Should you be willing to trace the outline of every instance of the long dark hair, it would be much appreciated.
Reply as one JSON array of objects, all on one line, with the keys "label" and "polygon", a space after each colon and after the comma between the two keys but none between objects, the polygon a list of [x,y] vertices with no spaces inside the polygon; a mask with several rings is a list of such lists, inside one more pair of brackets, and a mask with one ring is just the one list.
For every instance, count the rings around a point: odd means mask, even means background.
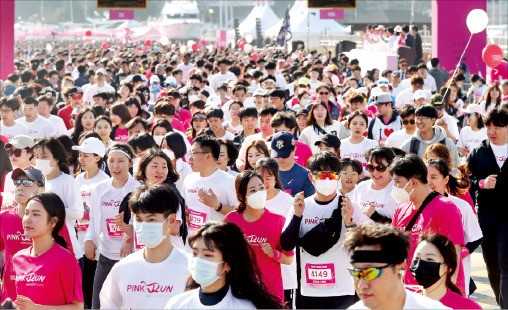
[{"label": "long dark hair", "polygon": [[170,159],[161,149],[157,148],[151,148],[146,151],[145,155],[141,159],[139,165],[137,173],[134,177],[139,181],[146,181],[146,175],[145,171],[149,163],[156,157],[161,157],[166,161],[168,169],[168,174],[167,178],[174,182],[175,182],[179,179],[179,175],[175,170],[172,164]]},{"label": "long dark hair", "polygon": [[237,197],[239,201],[239,204],[236,209],[239,213],[243,213],[246,209],[247,199],[246,195],[247,193],[247,187],[249,182],[252,178],[256,177],[260,179],[262,183],[264,182],[263,177],[255,170],[245,170],[239,174],[236,178],[235,183],[235,188]]},{"label": "long dark hair", "polygon": [[[489,86],[486,92],[485,99],[485,110],[487,110],[487,109],[491,103],[493,103],[496,109],[497,108],[500,106],[502,93],[498,85],[494,83]],[[498,93],[499,91],[499,95],[494,103],[492,100],[490,93],[492,89],[497,89]]]},{"label": "long dark hair", "polygon": [[71,174],[68,165],[69,155],[62,143],[56,138],[43,138],[36,141],[32,149],[33,150],[38,147],[42,147],[42,152],[46,148],[52,155],[55,160],[57,160],[59,170],[67,174]]},{"label": "long dark hair", "polygon": [[3,189],[4,183],[4,176],[9,172],[13,170],[12,167],[4,142],[0,139],[0,189]]},{"label": "long dark hair", "polygon": [[42,192],[44,193],[39,193],[33,196],[28,199],[27,204],[33,200],[37,201],[42,204],[44,208],[48,214],[48,223],[53,217],[57,217],[57,222],[54,228],[52,229],[51,234],[55,242],[66,249],[68,249],[67,243],[63,237],[59,234],[61,230],[65,224],[65,206],[61,198],[57,195],[53,193],[47,192]]},{"label": "long dark hair", "polygon": [[275,178],[275,183],[274,188],[281,190],[283,189],[283,186],[279,176],[279,166],[277,161],[273,158],[269,157],[265,157],[258,160],[256,164],[256,169],[261,175],[266,172],[267,173],[271,175]]},{"label": "long dark hair", "polygon": [[456,271],[458,266],[457,259],[457,253],[454,245],[452,241],[445,236],[438,234],[423,234],[419,239],[419,243],[425,241],[430,243],[434,245],[440,252],[444,259],[444,263],[448,268],[446,276],[445,284],[447,288],[463,297],[463,293],[457,285],[452,282],[452,276]]},{"label": "long dark hair", "polygon": [[261,140],[255,140],[251,142],[251,143],[247,148],[245,154],[245,159],[246,157],[245,164],[245,170],[251,170],[255,168],[251,166],[248,160],[248,152],[249,152],[251,148],[255,148],[260,152],[264,154],[264,157],[270,157],[270,152],[265,142]]},{"label": "long dark hair", "polygon": [[78,113],[75,124],[74,129],[70,137],[74,145],[78,145],[79,138],[82,133],[84,130],[82,123],[82,119],[85,113],[90,112],[93,114],[94,118],[94,125],[95,123],[96,114],[92,109],[88,108],[85,108]]},{"label": "long dark hair", "polygon": [[[234,223],[223,221],[219,222],[209,221],[202,226],[188,239],[191,247],[198,238],[203,238],[206,246],[213,252],[214,248],[221,252],[224,262],[227,262],[231,269],[226,275],[226,282],[231,288],[231,292],[236,298],[250,300],[257,309],[279,309],[283,308],[277,297],[269,293],[264,285],[261,281],[261,274],[255,257],[255,253],[245,238],[244,234],[240,228]],[[193,289],[200,286],[190,277],[187,286],[187,290]]]},{"label": "long dark hair", "polygon": [[440,158],[433,158],[426,161],[428,166],[432,166],[444,177],[448,176],[449,178],[448,182],[445,187],[448,193],[454,196],[461,195],[465,195],[468,191],[470,187],[470,181],[469,179],[470,173],[467,168],[466,164],[460,165],[458,166],[459,172],[456,177],[450,174],[450,169],[446,161]]},{"label": "long dark hair", "polygon": [[309,127],[310,126],[312,125],[317,133],[321,133],[321,131],[325,131],[323,129],[319,127],[316,120],[314,115],[314,111],[317,107],[321,105],[322,106],[326,109],[326,113],[327,113],[325,120],[325,125],[332,125],[333,123],[330,112],[328,108],[328,103],[322,102],[323,101],[318,101],[313,104],[312,105],[311,109],[309,112],[307,122]]}]

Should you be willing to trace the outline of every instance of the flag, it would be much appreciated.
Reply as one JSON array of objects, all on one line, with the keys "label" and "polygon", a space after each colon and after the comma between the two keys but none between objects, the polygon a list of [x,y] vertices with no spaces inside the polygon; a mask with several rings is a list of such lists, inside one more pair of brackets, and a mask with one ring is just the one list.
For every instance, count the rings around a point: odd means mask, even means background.
[{"label": "flag", "polygon": [[[286,42],[291,36],[290,21],[289,8],[288,8],[285,15],[281,28],[277,37],[277,45],[281,47],[285,47],[286,46]],[[288,35],[289,33],[289,37],[288,39]]]}]

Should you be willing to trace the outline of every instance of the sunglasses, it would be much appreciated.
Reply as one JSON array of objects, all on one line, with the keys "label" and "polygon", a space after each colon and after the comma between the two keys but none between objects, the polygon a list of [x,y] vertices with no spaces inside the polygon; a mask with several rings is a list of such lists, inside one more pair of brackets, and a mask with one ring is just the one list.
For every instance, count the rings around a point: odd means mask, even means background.
[{"label": "sunglasses", "polygon": [[407,66],[407,64],[406,63],[402,63],[402,64],[399,65],[401,66]]},{"label": "sunglasses", "polygon": [[362,268],[358,268],[348,267],[348,269],[353,278],[357,280],[362,279],[368,281],[374,280],[375,279],[382,275],[382,269],[393,266],[393,264],[389,264],[384,266],[378,267]]},{"label": "sunglasses", "polygon": [[319,92],[319,95],[329,95],[329,92]]},{"label": "sunglasses", "polygon": [[411,119],[409,120],[404,120],[401,122],[405,125],[409,125],[408,124],[414,125],[416,123],[415,119]]},{"label": "sunglasses", "polygon": [[313,175],[318,179],[316,180],[325,180],[327,179],[332,180],[338,180],[339,178],[339,174],[336,172],[319,172]]},{"label": "sunglasses", "polygon": [[16,157],[20,157],[22,153],[23,149],[9,148],[11,149],[7,149],[8,155],[10,156],[14,155]]},{"label": "sunglasses", "polygon": [[435,109],[439,111],[444,109],[444,106],[440,107],[435,107]]},{"label": "sunglasses", "polygon": [[17,179],[19,180],[14,180],[13,182],[16,188],[22,185],[25,187],[31,187],[37,182],[27,179]]},{"label": "sunglasses", "polygon": [[468,118],[472,116],[474,114],[472,113],[467,113],[464,115]]},{"label": "sunglasses", "polygon": [[83,97],[83,95],[81,94],[73,94],[72,93],[71,98],[75,100],[82,99]]},{"label": "sunglasses", "polygon": [[367,163],[366,168],[369,172],[374,172],[372,171],[377,170],[379,172],[385,172],[387,168],[387,167],[383,165],[375,166],[371,165],[373,164],[368,164]]}]

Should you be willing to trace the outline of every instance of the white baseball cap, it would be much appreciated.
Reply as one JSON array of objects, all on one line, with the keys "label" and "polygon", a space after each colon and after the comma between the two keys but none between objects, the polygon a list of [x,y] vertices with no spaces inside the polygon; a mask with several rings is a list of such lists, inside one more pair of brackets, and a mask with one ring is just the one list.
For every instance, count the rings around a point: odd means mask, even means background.
[{"label": "white baseball cap", "polygon": [[427,95],[425,91],[420,89],[420,90],[415,91],[413,95],[413,99],[416,100],[423,98],[425,98],[427,101]]},{"label": "white baseball cap", "polygon": [[477,113],[481,115],[485,114],[484,113],[484,111],[482,107],[478,104],[470,104],[466,107],[465,112],[468,113]]},{"label": "white baseball cap", "polygon": [[105,147],[102,141],[101,142],[98,138],[92,137],[85,139],[81,145],[77,146],[72,146],[72,150],[76,150],[81,152],[84,153],[91,153],[99,155],[100,157],[104,157],[105,153]]}]

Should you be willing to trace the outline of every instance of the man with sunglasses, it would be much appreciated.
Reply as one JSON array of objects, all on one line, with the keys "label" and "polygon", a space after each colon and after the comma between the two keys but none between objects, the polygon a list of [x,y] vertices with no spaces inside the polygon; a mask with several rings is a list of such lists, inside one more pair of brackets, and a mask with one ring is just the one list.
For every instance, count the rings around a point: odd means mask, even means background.
[{"label": "man with sunglasses", "polygon": [[343,246],[350,255],[350,263],[349,272],[353,278],[354,286],[360,300],[348,309],[448,309],[439,302],[406,289],[402,280],[406,271],[406,262],[410,245],[408,235],[389,225],[387,224],[362,224],[358,229],[348,230]]},{"label": "man with sunglasses", "polygon": [[63,91],[64,96],[69,100],[69,104],[62,108],[58,111],[57,116],[63,119],[67,129],[74,128],[70,121],[73,109],[78,108],[83,108],[83,92],[81,88],[77,87],[72,87]]},{"label": "man with sunglasses", "polygon": [[459,132],[458,128],[457,121],[454,117],[446,113],[444,101],[443,96],[438,94],[434,94],[431,99],[431,105],[436,109],[437,113],[437,119],[435,125],[439,126],[444,129],[448,137],[455,143],[459,136]]},{"label": "man with sunglasses", "polygon": [[412,137],[416,130],[415,111],[415,107],[410,105],[405,105],[400,111],[400,116],[402,120],[402,124],[403,128],[399,130],[394,132],[389,136],[385,142],[385,146],[390,147],[394,147],[399,148],[404,142]]}]

